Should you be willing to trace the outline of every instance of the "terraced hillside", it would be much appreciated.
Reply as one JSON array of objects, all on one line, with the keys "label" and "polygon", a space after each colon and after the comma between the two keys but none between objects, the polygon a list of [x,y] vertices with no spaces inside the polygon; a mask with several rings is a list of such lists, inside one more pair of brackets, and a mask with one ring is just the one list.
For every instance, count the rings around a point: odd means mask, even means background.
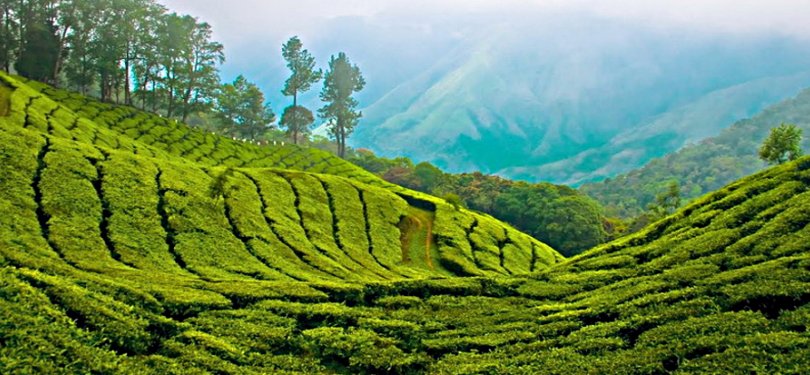
[{"label": "terraced hillside", "polygon": [[45,240],[66,260],[84,269],[100,270],[99,261],[112,268],[122,266],[147,271],[154,269],[209,279],[223,278],[306,281],[325,280],[358,281],[525,273],[558,261],[559,255],[545,245],[487,216],[456,210],[443,201],[387,183],[353,165],[322,151],[291,146],[259,146],[213,135],[128,107],[112,106],[34,82],[24,83],[5,77],[10,92],[10,111],[4,126],[4,143],[15,160],[4,167],[26,174],[18,182],[21,188],[27,184]]},{"label": "terraced hillside", "polygon": [[[810,359],[810,157],[765,171],[707,196],[641,232],[555,265],[555,253],[485,216],[455,210],[440,201],[376,182],[345,178],[350,171],[321,174],[285,169],[223,166],[209,160],[228,160],[220,153],[197,162],[179,156],[176,142],[140,142],[96,121],[72,118],[74,111],[57,106],[13,79],[4,78],[12,86],[10,116],[0,118],[0,206],[5,214],[0,217],[0,372],[7,373],[453,373],[806,373]],[[255,156],[264,150],[220,139],[217,148]]]}]

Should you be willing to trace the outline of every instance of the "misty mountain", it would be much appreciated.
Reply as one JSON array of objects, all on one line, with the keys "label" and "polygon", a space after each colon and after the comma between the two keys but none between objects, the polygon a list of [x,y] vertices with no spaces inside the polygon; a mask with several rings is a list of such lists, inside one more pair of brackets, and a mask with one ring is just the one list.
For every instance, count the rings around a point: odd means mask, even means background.
[{"label": "misty mountain", "polygon": [[[349,142],[351,146],[369,148],[384,156],[407,156],[419,161],[429,161],[453,173],[477,170],[513,178],[574,184],[598,180],[642,166],[651,159],[676,150],[687,144],[714,135],[734,121],[752,116],[767,106],[793,96],[810,83],[810,42],[784,36],[713,32],[660,27],[580,14],[560,13],[515,15],[506,11],[502,14],[457,16],[426,15],[417,22],[398,14],[333,18],[301,38],[323,66],[330,55],[343,50],[359,65],[368,84],[358,97],[365,115]],[[255,73],[263,87],[280,88],[288,72],[280,63],[274,66],[251,64],[248,75]],[[278,114],[289,101],[272,89],[267,90]],[[313,109],[321,106],[316,88],[302,97],[302,102]],[[272,43],[253,46],[257,55],[279,47]],[[232,70],[242,67],[237,64],[226,67]]]},{"label": "misty mountain", "polygon": [[537,27],[529,22],[497,25],[470,35],[439,57],[431,67],[396,86],[366,108],[362,126],[358,127],[353,143],[388,156],[403,155],[432,162],[451,171],[475,170],[535,181],[542,180],[574,184],[606,177],[643,165],[646,161],[718,132],[732,121],[750,116],[770,104],[794,95],[810,83],[809,45],[787,39],[669,33],[598,20],[574,21],[567,19]]}]

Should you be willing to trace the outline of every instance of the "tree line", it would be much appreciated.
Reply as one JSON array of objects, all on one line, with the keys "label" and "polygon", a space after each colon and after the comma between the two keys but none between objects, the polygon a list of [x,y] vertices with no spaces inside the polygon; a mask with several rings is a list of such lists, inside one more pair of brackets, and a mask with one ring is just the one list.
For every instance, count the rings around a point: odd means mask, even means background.
[{"label": "tree line", "polygon": [[[185,122],[201,123],[221,133],[253,140],[262,140],[277,119],[258,86],[240,75],[233,82],[221,83],[219,67],[225,60],[223,45],[213,39],[212,26],[194,17],[175,13],[153,0],[0,0],[0,69],[32,79],[95,96],[103,101],[130,105]],[[279,122],[292,142],[297,143],[307,137],[315,119],[312,111],[298,104],[298,95],[309,90],[314,83],[324,80],[320,95],[325,105],[318,110],[319,117],[325,122],[341,156],[345,153],[345,142],[362,116],[353,94],[363,89],[365,82],[358,67],[342,52],[331,58],[326,72],[316,69],[314,59],[296,36],[283,45],[282,54],[291,73],[281,92],[293,101],[284,111]]]}]

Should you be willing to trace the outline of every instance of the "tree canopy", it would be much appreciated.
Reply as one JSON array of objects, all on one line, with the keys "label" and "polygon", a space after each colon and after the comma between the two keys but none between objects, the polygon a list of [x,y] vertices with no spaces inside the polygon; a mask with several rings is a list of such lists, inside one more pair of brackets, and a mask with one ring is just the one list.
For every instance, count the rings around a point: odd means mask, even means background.
[{"label": "tree canopy", "polygon": [[298,104],[298,94],[308,91],[312,85],[321,79],[322,73],[320,69],[315,70],[315,60],[308,50],[303,49],[303,44],[298,37],[294,36],[287,41],[282,47],[282,55],[286,62],[291,74],[285,83],[282,93],[287,96],[292,96],[293,100],[292,104],[285,109],[279,124],[287,129],[287,134],[296,145],[299,140],[299,136],[308,134],[310,126],[314,123],[314,116],[310,110]]},{"label": "tree canopy", "polygon": [[265,103],[264,95],[255,84],[250,82],[244,77],[240,75],[232,83],[222,85],[217,96],[216,105],[216,110],[225,125],[230,129],[232,134],[241,138],[256,140],[268,130],[270,125],[275,119],[275,115],[269,105]]},{"label": "tree canopy", "polygon": [[320,116],[327,122],[330,134],[337,142],[339,156],[344,158],[346,149],[346,139],[353,131],[363,113],[357,110],[358,102],[352,95],[365,87],[365,81],[358,67],[352,64],[346,54],[342,52],[335,56],[330,57],[329,68],[325,75],[323,88],[320,95],[321,100],[326,103],[319,111]]},{"label": "tree canopy", "polygon": [[789,160],[797,160],[802,154],[801,146],[802,134],[802,130],[795,125],[782,123],[779,127],[772,128],[768,137],[759,149],[759,157],[770,164],[781,164]]}]

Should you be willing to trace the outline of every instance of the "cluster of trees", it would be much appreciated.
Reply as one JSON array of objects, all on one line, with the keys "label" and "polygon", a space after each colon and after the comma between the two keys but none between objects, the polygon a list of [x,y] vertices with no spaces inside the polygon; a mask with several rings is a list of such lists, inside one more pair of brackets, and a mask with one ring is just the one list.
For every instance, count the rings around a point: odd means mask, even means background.
[{"label": "cluster of trees", "polygon": [[308,139],[311,127],[314,122],[314,114],[307,108],[298,104],[298,95],[307,91],[321,79],[325,81],[319,98],[326,104],[318,110],[319,117],[325,121],[329,132],[336,142],[336,153],[343,158],[346,152],[346,139],[353,131],[363,113],[357,110],[358,102],[352,95],[365,87],[365,81],[358,67],[353,65],[345,53],[341,52],[330,58],[328,69],[325,73],[315,67],[315,59],[303,45],[298,37],[292,37],[282,47],[282,54],[291,73],[284,86],[282,93],[293,98],[291,105],[285,108],[280,123],[293,143],[297,144],[301,138]]},{"label": "cluster of trees", "polygon": [[85,94],[95,94],[102,100],[134,105],[183,120],[207,106],[219,86],[218,65],[224,61],[223,45],[213,40],[211,26],[188,15],[169,13],[166,8],[152,0],[21,0],[2,2],[2,45],[0,49],[0,66],[8,72],[13,67],[18,74],[33,79],[67,87]]},{"label": "cluster of trees", "polygon": [[544,183],[532,184],[479,173],[449,174],[426,162],[415,164],[409,159],[404,157],[391,159],[379,157],[369,150],[360,149],[352,152],[348,160],[380,176],[389,182],[434,195],[443,197],[451,203],[459,204],[491,215],[506,222],[546,243],[567,256],[571,256],[611,239],[615,225],[603,215],[601,206],[592,199],[569,187]]},{"label": "cluster of trees", "polygon": [[[0,0],[0,69],[97,97],[104,101],[131,105],[186,122],[203,125],[212,130],[242,138],[261,140],[271,129],[276,117],[258,86],[240,75],[231,83],[221,83],[218,67],[225,61],[222,44],[213,40],[211,26],[191,16],[172,13],[154,0]],[[294,144],[308,135],[315,118],[310,110],[297,104],[297,97],[323,78],[324,86],[320,96],[326,105],[317,112],[328,125],[340,156],[345,152],[345,141],[362,115],[352,95],[363,88],[365,83],[358,67],[343,53],[333,56],[325,73],[315,69],[315,61],[296,36],[282,46],[282,54],[292,74],[283,87],[283,94],[292,97],[292,104],[284,110],[279,123]]]}]

